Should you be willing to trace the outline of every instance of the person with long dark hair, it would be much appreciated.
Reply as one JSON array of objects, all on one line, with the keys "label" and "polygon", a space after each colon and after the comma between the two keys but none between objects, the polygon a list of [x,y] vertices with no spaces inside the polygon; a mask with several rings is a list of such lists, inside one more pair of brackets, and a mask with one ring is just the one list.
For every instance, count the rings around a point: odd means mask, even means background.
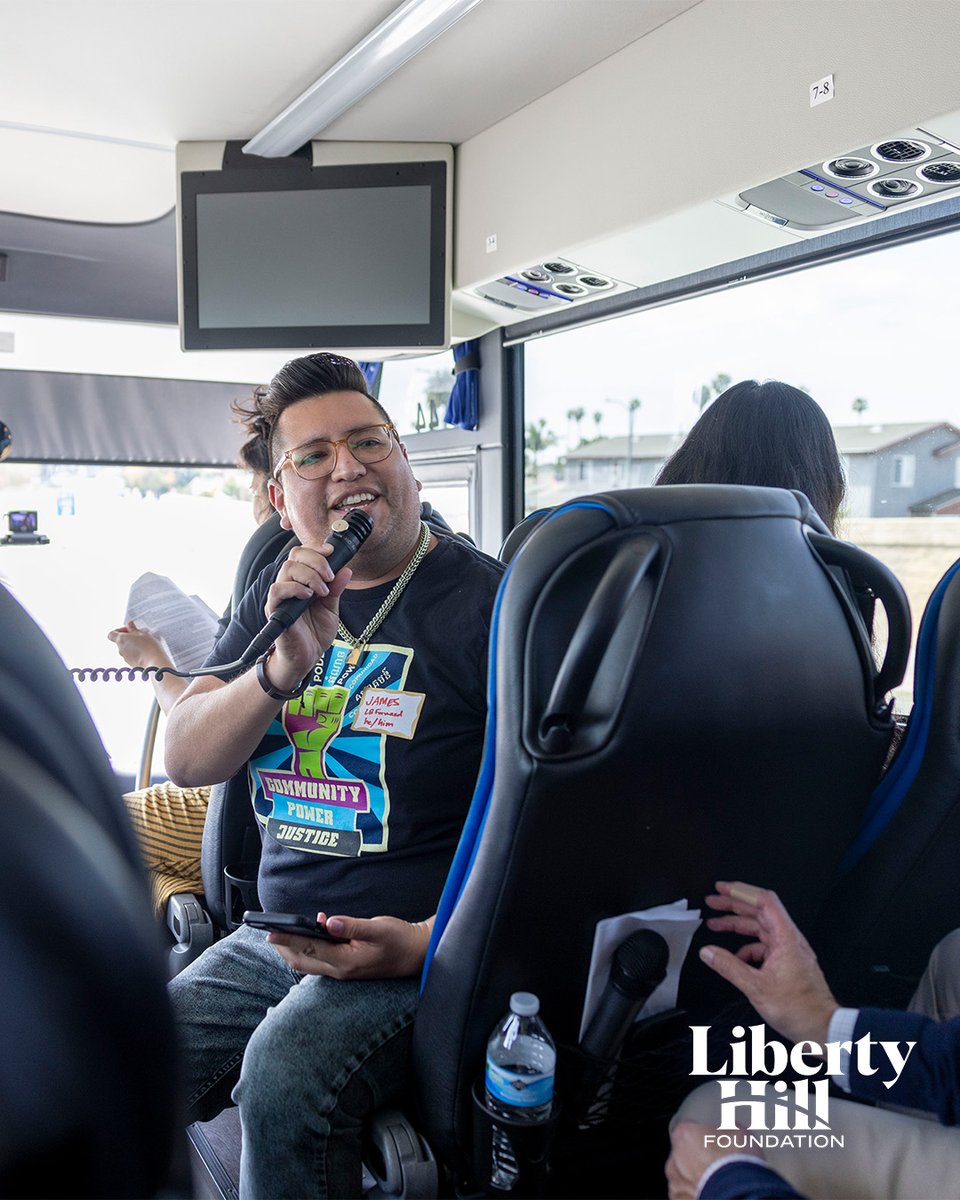
[{"label": "person with long dark hair", "polygon": [[783,382],[746,380],[730,387],[711,403],[658,475],[656,485],[704,483],[780,487],[804,493],[832,533],[846,491],[843,469],[830,423],[821,408],[808,394]]}]

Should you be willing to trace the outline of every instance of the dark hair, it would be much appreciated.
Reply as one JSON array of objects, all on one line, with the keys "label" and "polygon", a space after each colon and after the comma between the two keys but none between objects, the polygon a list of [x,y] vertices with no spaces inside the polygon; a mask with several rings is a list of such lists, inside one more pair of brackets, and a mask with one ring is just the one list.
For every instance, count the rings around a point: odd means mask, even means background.
[{"label": "dark hair", "polygon": [[[255,477],[261,478],[266,482],[270,477],[272,464],[267,443],[261,433],[255,429],[251,429],[249,437],[242,445],[238,453],[239,465],[252,472]],[[239,404],[234,404],[234,411],[241,412]],[[250,428],[249,423],[244,421],[245,425]]]},{"label": "dark hair", "polygon": [[390,416],[376,398],[370,394],[365,376],[356,362],[343,356],[325,352],[319,352],[291,360],[280,369],[267,387],[257,387],[248,406],[235,403],[234,407],[253,437],[262,440],[268,459],[267,471],[268,477],[276,457],[274,442],[278,422],[283,410],[302,400],[335,392],[348,391],[359,392],[368,398],[386,423],[392,422]]},{"label": "dark hair", "polygon": [[783,382],[747,380],[729,388],[708,406],[678,449],[661,469],[656,484],[716,483],[779,487],[803,492],[832,533],[845,490],[843,469],[830,423],[820,406],[806,393]]}]

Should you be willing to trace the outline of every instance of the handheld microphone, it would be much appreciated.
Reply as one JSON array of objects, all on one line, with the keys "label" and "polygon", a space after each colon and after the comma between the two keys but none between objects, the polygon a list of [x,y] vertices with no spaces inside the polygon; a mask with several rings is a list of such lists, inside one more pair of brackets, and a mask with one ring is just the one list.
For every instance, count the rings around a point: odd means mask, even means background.
[{"label": "handheld microphone", "polygon": [[[326,540],[334,547],[327,560],[335,575],[354,555],[373,529],[373,521],[364,510],[354,509],[346,517],[335,522]],[[312,594],[306,598],[292,597],[281,602],[259,634],[253,640],[240,661],[243,667],[248,666],[269,649],[283,631],[290,627],[310,606],[316,597]]]},{"label": "handheld microphone", "polygon": [[616,1056],[639,1010],[665,977],[669,960],[669,949],[664,938],[653,930],[641,929],[629,935],[614,952],[608,981],[581,1043],[581,1048],[586,1054],[610,1060]]}]

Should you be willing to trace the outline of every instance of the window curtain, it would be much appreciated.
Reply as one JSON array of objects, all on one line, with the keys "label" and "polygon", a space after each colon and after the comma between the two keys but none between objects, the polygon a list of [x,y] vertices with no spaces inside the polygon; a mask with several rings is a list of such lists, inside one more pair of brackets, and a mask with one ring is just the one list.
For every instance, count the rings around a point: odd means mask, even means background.
[{"label": "window curtain", "polygon": [[379,398],[379,392],[382,375],[383,362],[359,362],[358,365],[365,378],[370,395],[377,399]]},{"label": "window curtain", "polygon": [[453,347],[455,381],[448,402],[444,418],[446,424],[458,426],[467,430],[476,430],[479,422],[479,339],[462,342]]},{"label": "window curtain", "polygon": [[232,383],[157,378],[60,373],[7,369],[0,371],[0,418],[13,433],[7,462],[73,462],[97,464],[121,463],[235,467],[244,431],[231,412],[231,402],[249,398],[255,383]]}]

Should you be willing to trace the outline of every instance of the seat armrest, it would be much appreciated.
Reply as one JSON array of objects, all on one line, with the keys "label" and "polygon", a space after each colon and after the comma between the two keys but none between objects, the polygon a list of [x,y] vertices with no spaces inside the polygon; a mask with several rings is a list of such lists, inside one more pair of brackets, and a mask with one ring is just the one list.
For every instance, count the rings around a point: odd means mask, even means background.
[{"label": "seat armrest", "polygon": [[439,1196],[439,1174],[437,1164],[431,1149],[404,1114],[394,1109],[384,1109],[374,1113],[365,1132],[364,1146],[363,1189],[365,1200],[398,1196],[404,1200],[417,1200]]},{"label": "seat armrest", "polygon": [[188,892],[172,894],[167,903],[166,924],[174,938],[174,944],[169,953],[169,973],[171,978],[200,956],[214,941],[214,928],[210,916],[196,895]]}]

